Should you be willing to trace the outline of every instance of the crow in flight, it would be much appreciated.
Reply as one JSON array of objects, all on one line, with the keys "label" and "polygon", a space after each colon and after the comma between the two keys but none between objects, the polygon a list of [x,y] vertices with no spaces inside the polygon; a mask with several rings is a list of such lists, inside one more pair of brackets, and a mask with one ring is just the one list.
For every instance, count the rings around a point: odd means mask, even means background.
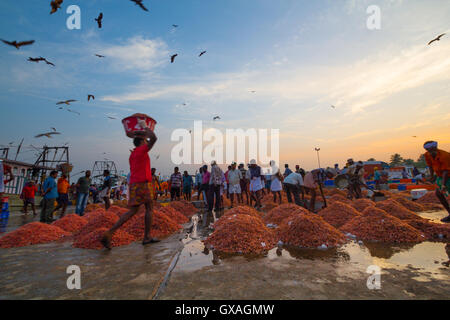
[{"label": "crow in flight", "polygon": [[52,138],[52,135],[60,135],[61,133],[54,131],[55,132],[51,132],[39,134],[35,136],[35,138],[39,138],[44,137],[44,136],[48,138]]},{"label": "crow in flight", "polygon": [[99,18],[97,18],[94,20],[98,23],[98,27],[101,28],[102,28],[102,25],[103,13],[100,13],[98,17]]},{"label": "crow in flight", "polygon": [[142,4],[143,0],[130,0],[133,2],[137,5],[143,10],[145,11],[149,11],[143,4],[143,2]]},{"label": "crow in flight", "polygon": [[51,14],[55,13],[57,10],[61,8],[61,4],[63,3],[63,0],[52,0],[50,4],[52,9],[50,13]]},{"label": "crow in flight", "polygon": [[75,102],[78,100],[74,100],[72,99],[70,100],[60,101],[55,104],[59,105],[63,104],[70,105],[71,102]]},{"label": "crow in flight", "polygon": [[208,51],[203,51],[199,54],[199,58],[200,57],[206,53]]},{"label": "crow in flight", "polygon": [[0,40],[3,42],[8,45],[16,47],[16,49],[18,49],[22,46],[29,45],[33,44],[35,41],[36,40],[24,41],[21,42],[13,41],[12,42],[1,39]]},{"label": "crow in flight", "polygon": [[39,63],[41,61],[47,62],[45,63],[49,65],[55,66],[54,64],[42,57],[35,58],[29,57],[27,61]]},{"label": "crow in flight", "polygon": [[68,112],[74,113],[78,115],[82,115],[78,112],[74,111],[70,109],[67,109]]},{"label": "crow in flight", "polygon": [[94,101],[95,100],[95,96],[90,94],[88,94],[88,101],[90,101],[91,97]]},{"label": "crow in flight", "polygon": [[440,41],[440,39],[447,33],[444,33],[440,35],[439,36],[428,43],[428,45],[430,45],[434,42],[436,41]]},{"label": "crow in flight", "polygon": [[173,63],[174,62],[176,57],[179,55],[177,54],[175,54],[171,56],[171,63]]}]

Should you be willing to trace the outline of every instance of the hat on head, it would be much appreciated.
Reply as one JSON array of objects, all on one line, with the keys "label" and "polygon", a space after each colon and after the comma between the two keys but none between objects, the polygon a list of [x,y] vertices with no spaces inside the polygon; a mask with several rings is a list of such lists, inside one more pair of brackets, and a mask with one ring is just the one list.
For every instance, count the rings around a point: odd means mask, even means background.
[{"label": "hat on head", "polygon": [[212,167],[213,166],[217,164],[215,160],[214,159],[211,163]]},{"label": "hat on head", "polygon": [[250,161],[250,165],[256,165],[257,164],[255,159],[253,159]]},{"label": "hat on head", "polygon": [[428,150],[429,149],[433,148],[437,148],[438,144],[436,141],[428,141],[430,142],[426,142],[424,145],[424,149]]}]

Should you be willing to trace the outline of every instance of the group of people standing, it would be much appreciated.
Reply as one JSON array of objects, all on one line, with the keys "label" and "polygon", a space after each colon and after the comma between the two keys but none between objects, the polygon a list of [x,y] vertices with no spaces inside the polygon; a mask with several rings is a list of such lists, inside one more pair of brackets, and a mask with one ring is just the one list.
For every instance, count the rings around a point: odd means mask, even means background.
[{"label": "group of people standing", "polygon": [[[266,194],[272,193],[274,202],[281,204],[282,200],[281,191],[285,191],[289,202],[304,206],[314,211],[317,188],[322,188],[325,180],[334,177],[334,170],[317,169],[307,173],[297,165],[295,173],[286,164],[284,174],[277,168],[270,173],[263,175],[262,168],[252,159],[246,168],[242,162],[238,167],[236,162],[232,163],[225,172],[217,165],[216,161],[212,161],[210,169],[205,165],[199,169],[195,176],[195,183],[186,170],[182,176],[177,166],[169,180],[172,200],[179,199],[182,186],[186,201],[191,198],[192,184],[197,192],[197,201],[202,197],[209,212],[213,210],[219,211],[224,209],[223,203],[224,195],[229,199],[233,208],[235,201],[239,204],[244,204],[244,197],[247,204],[261,210],[261,199]],[[312,199],[307,207],[304,197],[305,192],[310,194]],[[273,160],[270,164],[275,169]]]},{"label": "group of people standing", "polygon": [[233,207],[236,199],[237,203],[244,203],[244,196],[245,194],[247,204],[252,205],[254,201],[256,208],[261,208],[261,200],[264,187],[262,169],[257,164],[255,160],[251,160],[246,170],[244,164],[237,166],[236,162],[232,163],[225,172],[219,167],[216,161],[212,161],[210,172],[207,165],[202,166],[196,175],[195,188],[198,191],[197,200],[202,196],[207,207],[210,212],[215,208],[216,211],[223,210],[223,196],[225,195],[231,200],[231,207]]}]

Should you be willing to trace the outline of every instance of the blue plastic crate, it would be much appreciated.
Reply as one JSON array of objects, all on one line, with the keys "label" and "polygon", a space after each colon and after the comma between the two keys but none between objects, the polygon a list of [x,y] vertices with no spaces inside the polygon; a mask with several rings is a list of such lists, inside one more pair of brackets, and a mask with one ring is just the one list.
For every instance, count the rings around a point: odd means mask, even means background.
[{"label": "blue plastic crate", "polygon": [[404,184],[399,184],[398,189],[400,191],[406,191],[407,189],[406,185]]},{"label": "blue plastic crate", "polygon": [[336,184],[334,184],[334,180],[326,180],[324,184],[326,187],[332,187]]},{"label": "blue plastic crate", "polygon": [[5,220],[7,220],[9,217],[10,212],[8,211],[2,211],[0,215],[0,219]]}]

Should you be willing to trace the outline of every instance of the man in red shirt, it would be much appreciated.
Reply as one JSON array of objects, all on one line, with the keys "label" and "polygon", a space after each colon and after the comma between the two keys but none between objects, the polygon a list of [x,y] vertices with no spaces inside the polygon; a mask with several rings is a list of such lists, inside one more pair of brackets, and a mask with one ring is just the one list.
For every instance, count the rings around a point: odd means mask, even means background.
[{"label": "man in red shirt", "polygon": [[430,181],[437,184],[439,188],[435,191],[436,196],[447,211],[449,215],[441,220],[441,221],[446,223],[450,223],[450,206],[445,196],[450,194],[450,153],[447,152],[438,148],[438,143],[435,141],[427,141],[424,145],[424,149],[428,151],[424,155],[427,165],[430,171]]},{"label": "man in red shirt", "polygon": [[32,208],[33,212],[33,215],[36,216],[35,203],[35,195],[38,190],[34,182],[35,181],[29,181],[25,186],[22,191],[22,199],[24,204],[23,211],[26,215],[27,213],[28,205],[30,204]]},{"label": "man in red shirt", "polygon": [[139,124],[145,131],[145,135],[136,135],[133,142],[136,148],[132,152],[129,159],[130,167],[129,198],[128,206],[130,207],[130,211],[123,215],[115,225],[102,236],[101,242],[106,249],[111,249],[111,240],[114,232],[138,212],[141,205],[145,205],[145,227],[143,245],[159,242],[159,240],[150,238],[150,231],[152,223],[153,209],[154,190],[152,186],[152,176],[150,162],[149,152],[157,141],[157,137],[151,129],[147,127],[146,122],[140,119]]}]

